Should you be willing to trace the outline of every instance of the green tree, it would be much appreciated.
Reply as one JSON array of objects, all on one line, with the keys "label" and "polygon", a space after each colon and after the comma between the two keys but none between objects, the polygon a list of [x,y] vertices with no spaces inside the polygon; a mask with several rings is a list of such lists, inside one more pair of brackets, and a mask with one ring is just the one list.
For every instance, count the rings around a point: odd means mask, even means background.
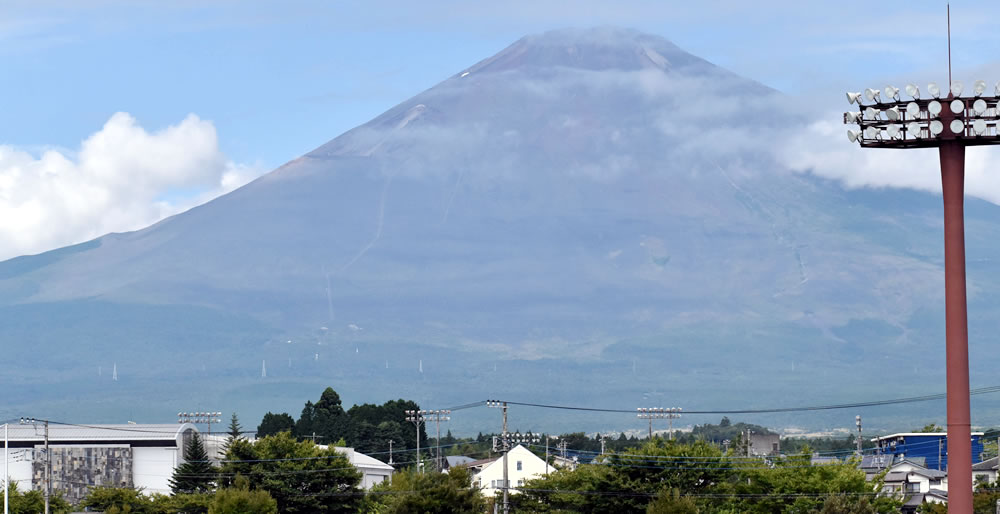
[{"label": "green tree", "polygon": [[[0,491],[0,503],[2,503],[5,494],[9,495],[9,509],[12,514],[37,514],[44,511],[44,496],[42,492],[38,490],[34,490],[22,492],[18,489],[16,482],[10,482],[6,492]],[[60,493],[55,493],[50,498],[50,511],[56,514],[64,514],[70,511],[71,506],[65,501]]]},{"label": "green tree", "polygon": [[211,491],[215,488],[216,475],[218,471],[210,462],[206,451],[197,432],[193,432],[190,440],[184,449],[184,462],[175,468],[169,484],[173,493],[205,493]]},{"label": "green tree", "polygon": [[143,494],[141,490],[121,487],[109,487],[102,486],[92,488],[84,499],[79,503],[79,507],[106,513],[113,512],[139,514],[159,514],[163,506],[162,502],[155,502],[153,498]]},{"label": "green tree", "polygon": [[250,490],[249,482],[245,477],[239,476],[234,480],[234,487],[220,489],[215,494],[208,509],[208,514],[277,514],[278,510],[277,503],[266,490]]},{"label": "green tree", "polygon": [[696,503],[691,497],[681,496],[679,489],[664,489],[658,494],[654,500],[647,505],[646,514],[698,514],[700,511]]},{"label": "green tree", "polygon": [[221,453],[224,455],[228,452],[229,448],[235,441],[243,438],[242,427],[239,422],[237,414],[234,411],[231,415],[231,420],[228,429],[228,436],[221,449]]},{"label": "green tree", "polygon": [[915,431],[918,433],[942,433],[947,431],[942,427],[937,426],[935,423],[929,423],[922,428]]},{"label": "green tree", "polygon": [[295,422],[291,416],[286,413],[276,414],[269,412],[264,415],[261,423],[257,428],[257,437],[264,437],[286,431],[291,432],[295,426]]},{"label": "green tree", "polygon": [[411,514],[479,513],[485,510],[486,502],[477,488],[472,488],[470,474],[466,468],[452,468],[446,473],[430,473],[422,474],[411,471],[403,471],[395,473],[391,481],[380,484],[369,493],[362,508],[362,512],[376,512],[382,514]]},{"label": "green tree", "polygon": [[276,502],[280,512],[289,514],[310,513],[339,513],[356,512],[362,494],[358,486],[362,476],[344,455],[339,454],[334,448],[321,449],[310,441],[298,441],[287,431],[252,441],[239,440],[233,444],[221,469],[223,486],[236,486],[236,475],[245,476],[256,489],[267,491]]}]

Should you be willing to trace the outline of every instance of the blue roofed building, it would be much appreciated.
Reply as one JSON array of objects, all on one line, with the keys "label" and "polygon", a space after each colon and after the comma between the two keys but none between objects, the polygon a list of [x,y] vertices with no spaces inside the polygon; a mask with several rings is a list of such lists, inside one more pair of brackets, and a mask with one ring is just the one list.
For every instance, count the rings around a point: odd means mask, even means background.
[{"label": "blue roofed building", "polygon": [[[927,469],[947,471],[947,433],[898,433],[871,439],[876,443],[877,451],[882,455],[893,456],[892,462],[905,459],[913,460],[922,459]],[[973,432],[971,444],[972,460],[974,464],[980,462],[983,449],[982,432]]]}]

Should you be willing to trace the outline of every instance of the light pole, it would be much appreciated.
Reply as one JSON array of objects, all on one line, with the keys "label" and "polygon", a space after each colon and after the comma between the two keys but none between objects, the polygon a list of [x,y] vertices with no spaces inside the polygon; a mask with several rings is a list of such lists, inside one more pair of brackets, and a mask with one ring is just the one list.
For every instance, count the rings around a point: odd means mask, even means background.
[{"label": "light pole", "polygon": [[443,420],[446,422],[450,420],[450,416],[451,410],[432,410],[422,411],[428,421],[434,421],[436,425],[436,462],[437,470],[441,472],[442,468],[440,445],[440,424]]},{"label": "light pole", "polygon": [[637,417],[640,419],[647,419],[649,424],[648,427],[648,431],[650,442],[653,436],[652,425],[652,420],[664,418],[666,416],[664,411],[665,409],[661,407],[653,407],[649,408],[639,407],[637,410]]},{"label": "light pole", "polygon": [[423,472],[421,463],[420,450],[420,425],[425,422],[424,414],[428,411],[420,410],[406,410],[405,412],[407,421],[414,423],[416,430],[416,465],[419,473]]},{"label": "light pole", "polygon": [[211,425],[221,423],[221,412],[178,412],[178,424],[190,423],[199,424],[205,424],[207,428],[207,435],[211,436]]},{"label": "light pole", "polygon": [[844,113],[845,124],[858,124],[859,130],[848,130],[848,139],[866,148],[906,149],[913,148],[938,148],[944,211],[945,298],[946,324],[947,439],[949,495],[948,509],[952,514],[973,512],[972,487],[967,308],[964,232],[964,168],[966,147],[1000,144],[998,125],[1000,121],[1000,82],[994,87],[994,96],[983,96],[987,89],[985,81],[975,80],[971,96],[962,96],[963,88],[961,82],[951,81],[949,35],[949,88],[944,92],[934,83],[928,85],[927,90],[931,98],[922,98],[919,88],[912,84],[905,86],[905,92],[912,100],[901,101],[898,88],[888,86],[883,91],[868,89],[863,93],[848,93],[848,102],[858,104],[858,111]]},{"label": "light pole", "polygon": [[678,407],[673,407],[666,409],[666,412],[669,425],[669,437],[672,441],[674,437],[672,426],[673,420],[681,417],[682,408]]}]

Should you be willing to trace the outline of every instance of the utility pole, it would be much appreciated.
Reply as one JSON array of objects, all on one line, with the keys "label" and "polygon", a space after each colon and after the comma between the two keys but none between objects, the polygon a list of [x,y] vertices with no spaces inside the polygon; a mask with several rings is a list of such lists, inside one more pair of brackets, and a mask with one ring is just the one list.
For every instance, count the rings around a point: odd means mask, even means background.
[{"label": "utility pole", "polygon": [[[49,420],[37,420],[33,418],[20,418],[20,424],[29,424],[34,425],[40,422],[44,422],[44,448],[45,460],[43,472],[44,490],[43,489],[44,501],[44,513],[49,514],[50,510],[51,482],[51,460],[49,450]],[[5,491],[5,499],[8,494],[9,491]],[[5,483],[7,482],[8,478],[5,478]]]},{"label": "utility pole", "polygon": [[603,434],[599,434],[600,438],[601,448],[601,455],[605,455],[605,435]]},{"label": "utility pole", "polygon": [[858,434],[857,439],[857,445],[856,443],[857,448],[856,453],[858,456],[862,456],[862,419],[860,415],[856,415],[856,425]]},{"label": "utility pole", "polygon": [[4,486],[4,514],[9,514],[9,498],[10,490],[9,483],[8,460],[8,427],[9,423],[4,423],[4,481],[3,479]]},{"label": "utility pole", "polygon": [[419,473],[423,473],[420,454],[420,425],[425,422],[424,413],[427,411],[421,410],[405,410],[406,420],[414,423],[416,430],[416,454],[417,458],[416,463],[417,469]]},{"label": "utility pole", "polygon": [[[486,403],[487,407],[496,408],[501,408],[503,417],[502,426],[502,431],[499,443],[499,450],[503,452],[502,462],[503,470],[503,514],[509,514],[509,490],[508,467],[508,455],[511,445],[511,441],[508,436],[507,427],[507,419],[508,407],[507,402],[488,400]],[[496,452],[497,443],[495,439],[494,448]]]},{"label": "utility pole", "polygon": [[751,457],[751,438],[752,430],[748,428],[746,431],[747,436],[746,437],[746,457]]},{"label": "utility pole", "polygon": [[434,421],[436,425],[436,462],[437,470],[440,471],[443,469],[441,458],[440,437],[440,423],[443,421],[449,421],[451,410],[430,410],[426,411],[422,411],[429,417],[429,419]]},{"label": "utility pole", "polygon": [[[549,473],[549,443],[551,438],[554,438],[546,433],[546,459],[545,457],[546,465],[546,469],[545,471],[546,477]],[[555,439],[558,439],[558,436],[556,436]]]}]

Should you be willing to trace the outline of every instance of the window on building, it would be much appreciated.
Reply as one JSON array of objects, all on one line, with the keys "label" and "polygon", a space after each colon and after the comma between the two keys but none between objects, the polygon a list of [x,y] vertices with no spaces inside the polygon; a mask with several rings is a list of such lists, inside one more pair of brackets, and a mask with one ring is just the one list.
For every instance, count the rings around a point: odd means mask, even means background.
[{"label": "window on building", "polygon": [[905,485],[905,492],[910,493],[919,493],[920,491],[920,485],[919,483],[915,483],[907,482]]},{"label": "window on building", "polygon": [[778,453],[779,449],[778,448],[778,443],[772,443],[772,452],[774,453]]},{"label": "window on building", "polygon": [[524,483],[524,481],[523,479],[519,479],[517,482],[517,487],[522,487]]},{"label": "window on building", "polygon": [[523,467],[522,466],[522,461],[517,461],[516,464],[516,468],[518,471],[522,471]]}]

